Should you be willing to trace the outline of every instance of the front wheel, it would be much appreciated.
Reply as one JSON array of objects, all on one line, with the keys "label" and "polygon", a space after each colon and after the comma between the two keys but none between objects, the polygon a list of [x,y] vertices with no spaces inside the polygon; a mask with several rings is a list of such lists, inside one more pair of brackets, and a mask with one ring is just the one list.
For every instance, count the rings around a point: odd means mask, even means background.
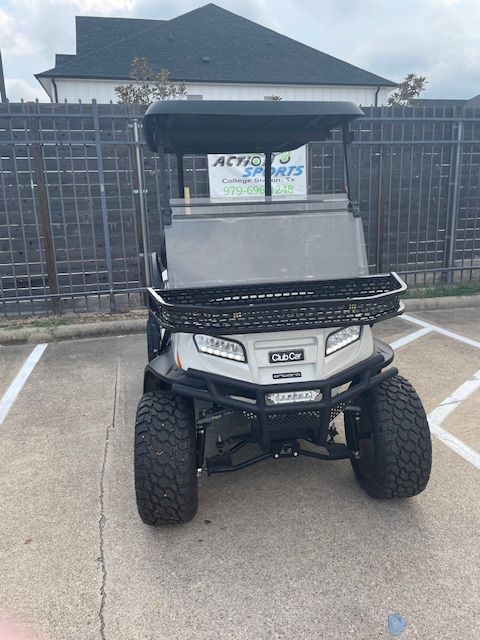
[{"label": "front wheel", "polygon": [[193,402],[168,390],[145,393],[138,406],[135,427],[135,446],[134,459],[135,485],[138,511],[144,523],[151,525],[187,522],[193,518],[197,510],[198,498],[197,464],[196,457],[196,433]]},{"label": "front wheel", "polygon": [[358,482],[369,495],[378,498],[411,497],[420,493],[425,489],[430,476],[432,457],[431,439],[427,418],[421,400],[410,382],[398,375],[383,382],[359,398],[357,402],[361,409],[358,424],[347,423],[356,419],[350,414],[345,414],[345,422],[347,435],[353,429],[357,429],[359,459],[352,459],[353,469]]}]

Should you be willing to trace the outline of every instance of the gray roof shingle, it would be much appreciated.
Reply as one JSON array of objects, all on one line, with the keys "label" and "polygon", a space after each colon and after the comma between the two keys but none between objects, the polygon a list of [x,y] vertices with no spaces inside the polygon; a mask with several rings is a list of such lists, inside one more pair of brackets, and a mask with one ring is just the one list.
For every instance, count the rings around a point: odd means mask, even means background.
[{"label": "gray roof shingle", "polygon": [[132,58],[146,57],[155,70],[168,69],[171,79],[177,81],[285,84],[396,86],[393,82],[333,57],[212,4],[208,4],[168,21],[109,18],[80,17],[76,18],[77,34],[77,55],[52,69],[36,75],[36,77],[118,79],[129,80]]}]

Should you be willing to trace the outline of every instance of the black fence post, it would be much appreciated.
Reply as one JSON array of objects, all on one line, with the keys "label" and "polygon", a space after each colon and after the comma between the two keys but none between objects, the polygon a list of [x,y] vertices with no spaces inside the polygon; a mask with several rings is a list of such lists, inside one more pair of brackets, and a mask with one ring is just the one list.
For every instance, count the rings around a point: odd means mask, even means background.
[{"label": "black fence post", "polygon": [[58,277],[55,253],[47,191],[45,181],[44,162],[40,128],[40,112],[38,103],[30,103],[27,108],[31,115],[29,118],[30,142],[34,177],[34,191],[37,197],[40,224],[42,229],[45,258],[45,262],[49,291],[51,295],[52,307],[53,314],[57,315],[62,313],[59,291]]},{"label": "black fence post", "polygon": [[104,244],[110,300],[110,312],[116,312],[116,303],[113,288],[113,274],[112,253],[110,239],[107,205],[105,189],[105,183],[99,121],[98,108],[96,100],[92,99],[92,113],[94,126],[95,140],[97,159],[97,165],[100,189],[100,198],[104,239]]},{"label": "black fence post", "polygon": [[462,149],[464,122],[460,119],[454,126],[457,135],[455,149],[455,157],[453,179],[451,183],[452,192],[451,201],[451,206],[447,223],[446,238],[447,243],[445,257],[445,266],[447,270],[444,275],[444,280],[450,284],[454,282],[455,250],[459,211],[460,188],[462,157]]}]

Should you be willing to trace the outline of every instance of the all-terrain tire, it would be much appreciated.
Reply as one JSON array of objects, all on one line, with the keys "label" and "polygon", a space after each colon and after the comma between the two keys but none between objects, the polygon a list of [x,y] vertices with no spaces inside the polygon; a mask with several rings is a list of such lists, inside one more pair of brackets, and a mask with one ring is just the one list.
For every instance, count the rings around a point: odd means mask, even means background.
[{"label": "all-terrain tire", "polygon": [[139,514],[145,524],[156,525],[187,522],[193,518],[197,510],[198,500],[198,491],[196,449],[196,434],[193,402],[183,397],[166,390],[145,393],[138,406],[135,427],[135,441],[134,464],[136,497]]},{"label": "all-terrain tire", "polygon": [[[359,427],[360,459],[352,459],[352,465],[358,482],[367,493],[376,498],[412,497],[425,490],[430,475],[432,456],[431,440],[428,422],[421,400],[410,382],[399,375],[385,381],[359,398],[357,402],[361,408]],[[345,415],[346,422],[354,419],[350,413]]]}]

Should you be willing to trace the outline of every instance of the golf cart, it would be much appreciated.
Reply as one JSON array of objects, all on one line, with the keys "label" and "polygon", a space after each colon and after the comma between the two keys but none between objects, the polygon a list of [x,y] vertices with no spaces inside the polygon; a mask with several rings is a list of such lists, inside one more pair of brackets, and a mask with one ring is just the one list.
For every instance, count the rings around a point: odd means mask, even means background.
[{"label": "golf cart", "polygon": [[[198,501],[197,475],[204,469],[209,474],[240,470],[264,460],[307,456],[323,460],[349,459],[358,482],[367,493],[376,498],[410,497],[422,492],[428,481],[431,464],[431,441],[425,411],[412,385],[391,366],[393,349],[372,336],[372,325],[403,312],[400,296],[407,286],[395,273],[369,275],[361,218],[350,194],[349,165],[350,122],[363,114],[354,104],[343,102],[294,102],[166,101],[153,104],[145,114],[144,127],[148,147],[159,155],[161,190],[161,244],[150,260],[149,316],[147,330],[149,360],[144,373],[144,394],[138,406],[135,437],[135,482],[138,510],[145,524],[186,523],[196,514]],[[310,141],[326,141],[334,128],[343,130],[345,192],[303,196],[278,195],[272,172],[272,155],[296,149]],[[221,199],[184,198],[183,158],[185,154],[237,154],[264,154],[263,182],[255,195]],[[179,198],[170,200],[166,179],[166,154],[176,154]],[[342,415],[344,428],[336,429]]]}]

